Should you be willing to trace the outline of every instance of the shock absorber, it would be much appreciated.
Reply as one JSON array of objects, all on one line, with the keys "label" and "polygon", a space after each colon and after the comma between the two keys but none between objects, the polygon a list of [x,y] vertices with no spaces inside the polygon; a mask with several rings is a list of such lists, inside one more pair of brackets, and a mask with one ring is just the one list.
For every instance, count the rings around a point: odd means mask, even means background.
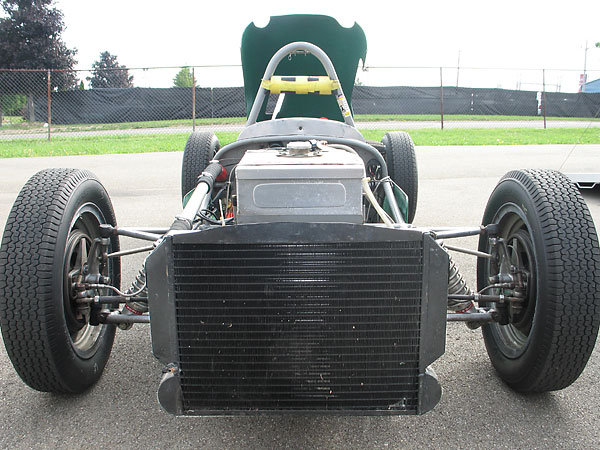
[{"label": "shock absorber", "polygon": [[[444,247],[443,243],[439,243],[446,251],[448,255],[449,261],[448,290],[448,295],[472,295],[473,293],[472,289],[467,285],[466,281],[460,272],[456,264],[448,251]],[[448,299],[448,309],[456,313],[467,314],[475,313],[479,312],[477,308],[472,300],[458,300]],[[479,328],[480,324],[473,322],[467,322],[467,326],[472,329]]]},{"label": "shock absorber", "polygon": [[[129,288],[126,292],[126,294],[130,294],[137,293],[137,295],[145,297],[147,296],[146,276],[145,264],[140,270]],[[129,315],[141,315],[149,310],[146,302],[137,302],[133,301],[125,304],[121,309],[120,314]],[[126,330],[132,327],[132,323],[125,324],[124,322],[118,325],[120,329]]]},{"label": "shock absorber", "polygon": [[[471,289],[467,284],[464,278],[460,272],[456,264],[448,252],[449,262],[449,268],[448,291],[448,295],[472,295],[473,293]],[[448,299],[448,309],[449,309],[455,312],[463,313],[473,308],[474,304],[471,300],[465,301]]]}]

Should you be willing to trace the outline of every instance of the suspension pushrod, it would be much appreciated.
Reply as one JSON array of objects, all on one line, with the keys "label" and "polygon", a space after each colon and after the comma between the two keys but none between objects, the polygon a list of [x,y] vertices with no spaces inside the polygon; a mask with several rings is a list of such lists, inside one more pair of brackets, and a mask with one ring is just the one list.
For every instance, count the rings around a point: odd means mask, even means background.
[{"label": "suspension pushrod", "polygon": [[114,296],[98,296],[94,298],[94,303],[107,304],[117,304],[133,302],[147,302],[149,298],[145,297],[134,297],[128,298],[130,297]]},{"label": "suspension pushrod", "polygon": [[112,313],[104,317],[104,318],[101,322],[109,324],[123,324],[146,323],[150,323],[150,315],[146,314],[141,315]]},{"label": "suspension pushrod", "polygon": [[444,242],[443,247],[449,250],[472,255],[479,257],[490,259],[494,257],[490,254],[474,250],[448,245]]},{"label": "suspension pushrod", "polygon": [[81,304],[107,304],[118,305],[123,303],[140,302],[146,302],[148,301],[147,297],[127,297],[116,295],[114,296],[102,296],[88,297],[80,298],[76,299],[76,303]]},{"label": "suspension pushrod", "polygon": [[167,233],[170,229],[167,227],[122,227],[125,229],[133,229],[137,231],[146,232],[154,234],[158,234],[162,235]]},{"label": "suspension pushrod", "polygon": [[124,256],[139,253],[150,251],[154,250],[154,246],[148,246],[144,247],[127,250],[125,250],[108,254],[107,257],[112,258]]},{"label": "suspension pushrod", "polygon": [[494,316],[495,311],[489,311],[491,312],[468,313],[447,313],[447,322],[471,322],[484,323],[495,322],[496,320]]},{"label": "suspension pushrod", "polygon": [[141,231],[136,229],[113,227],[113,233],[122,236],[151,241],[155,241],[161,238],[163,236],[160,234],[150,233],[145,231]]},{"label": "suspension pushrod", "polygon": [[486,229],[482,227],[464,228],[448,229],[440,231],[431,230],[437,240],[441,239],[445,239],[463,237],[474,236],[482,234]]},{"label": "suspension pushrod", "polygon": [[476,294],[466,295],[452,294],[447,296],[449,300],[469,301],[474,301],[487,303],[492,302],[523,302],[524,298],[508,296],[500,295],[496,295]]}]

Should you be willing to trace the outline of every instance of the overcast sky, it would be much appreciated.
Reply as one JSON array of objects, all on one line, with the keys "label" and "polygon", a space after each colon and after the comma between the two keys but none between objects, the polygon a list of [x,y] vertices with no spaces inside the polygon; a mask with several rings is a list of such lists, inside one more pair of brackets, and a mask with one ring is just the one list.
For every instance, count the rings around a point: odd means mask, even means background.
[{"label": "overcast sky", "polygon": [[[120,63],[130,67],[232,64],[240,64],[239,48],[242,32],[249,23],[266,24],[270,15],[302,13],[331,15],[348,27],[357,21],[365,31],[368,47],[367,66],[456,66],[460,52],[460,67],[558,68],[578,70],[560,75],[562,86],[574,84],[583,70],[586,39],[588,41],[587,70],[600,70],[600,49],[593,47],[600,39],[600,1],[592,0],[574,2],[556,1],[437,1],[387,2],[370,0],[356,1],[253,2],[209,1],[105,0],[98,2],[75,0],[57,0],[56,5],[63,11],[66,28],[63,37],[67,44],[78,49],[78,68],[89,68],[104,49],[117,55]],[[518,77],[525,84],[531,79],[539,80],[539,74],[506,72],[506,82],[486,71],[480,72],[479,76],[486,76],[491,87],[514,88]],[[395,73],[374,70],[358,76],[369,84],[393,84]],[[440,74],[438,70],[419,73],[426,85]],[[160,78],[154,73],[153,77],[138,73],[136,86]],[[213,71],[199,80],[208,84],[220,75]],[[456,71],[448,72],[446,85],[456,84]],[[462,86],[470,73],[463,68],[460,73]],[[163,71],[162,79],[171,80],[173,75],[172,71]],[[228,80],[235,69],[219,74]],[[589,79],[600,78],[600,72],[592,72]]]}]

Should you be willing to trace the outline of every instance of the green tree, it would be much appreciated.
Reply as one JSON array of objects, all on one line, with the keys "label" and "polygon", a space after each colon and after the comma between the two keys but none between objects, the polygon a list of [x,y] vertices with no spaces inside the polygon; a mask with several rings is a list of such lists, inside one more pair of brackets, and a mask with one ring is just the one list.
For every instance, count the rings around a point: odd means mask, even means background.
[{"label": "green tree", "polygon": [[0,100],[0,106],[7,115],[21,115],[27,100],[25,95],[15,94],[11,95],[4,95]]},{"label": "green tree", "polygon": [[195,81],[191,71],[188,67],[183,67],[176,75],[173,80],[173,87],[192,87]]},{"label": "green tree", "polygon": [[133,87],[133,76],[129,75],[128,70],[125,66],[119,64],[116,55],[112,55],[107,51],[105,51],[100,54],[100,59],[92,65],[92,76],[87,78],[92,89],[103,88],[129,88]]},{"label": "green tree", "polygon": [[[62,69],[51,74],[51,88],[62,90],[75,88],[76,78],[73,68],[76,62],[75,57],[77,50],[68,48],[62,40],[61,35],[64,29],[63,15],[61,11],[54,7],[54,0],[2,0],[0,4],[6,15],[0,19],[0,69]],[[0,97],[8,95],[20,94],[28,96],[29,120],[33,120],[33,95],[43,95],[47,90],[47,71],[29,72],[14,72],[0,71]],[[2,110],[0,110],[0,125],[2,121]]]}]

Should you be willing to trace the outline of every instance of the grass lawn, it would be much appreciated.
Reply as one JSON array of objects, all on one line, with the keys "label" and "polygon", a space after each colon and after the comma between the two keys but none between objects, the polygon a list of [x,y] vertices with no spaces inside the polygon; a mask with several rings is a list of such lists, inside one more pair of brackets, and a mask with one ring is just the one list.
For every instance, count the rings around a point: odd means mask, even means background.
[{"label": "grass lawn", "polygon": [[10,125],[15,125],[23,123],[24,121],[23,117],[19,116],[5,116],[7,115],[3,116],[3,120],[2,124],[3,126]]},{"label": "grass lawn", "polygon": [[[178,120],[152,121],[99,124],[80,124],[62,125],[52,124],[52,131],[68,132],[106,130],[138,129],[151,128],[192,127],[192,119]],[[542,121],[543,117],[537,116],[465,115],[444,115],[444,121]],[[379,121],[440,121],[440,115],[420,115],[416,114],[406,115],[381,114],[375,115],[364,115],[358,114],[354,116],[358,122]],[[47,129],[43,123],[37,122],[30,123],[17,116],[5,116],[0,132],[14,130],[33,132],[47,133]],[[196,125],[234,124],[239,125],[244,125],[246,117],[231,117],[229,118],[196,118]],[[549,117],[548,121],[558,120],[563,121],[600,121],[600,118]]]},{"label": "grass lawn", "polygon": [[[591,127],[589,128],[561,128],[539,129],[517,128],[482,129],[463,128],[451,129],[421,129],[407,130],[417,146],[467,145],[521,145],[544,144],[600,144],[600,127]],[[380,140],[386,130],[363,130],[362,132],[366,139]]]},{"label": "grass lawn", "polygon": [[[53,156],[123,153],[154,152],[182,151],[189,133],[170,133],[168,134],[134,135],[115,135],[75,137],[54,137],[51,142],[37,139],[22,139],[0,140],[0,158],[16,157]],[[407,130],[417,146],[466,145],[517,145],[540,144],[600,144],[600,127],[588,128],[564,128],[542,129],[511,128],[501,129],[423,129]],[[222,146],[237,139],[237,132],[224,131],[216,133]],[[366,139],[380,141],[387,130],[361,130]]]},{"label": "grass lawn", "polygon": [[[72,137],[54,137],[51,142],[35,139],[24,139],[0,140],[0,158],[15,157],[50,156],[87,155],[118,153],[169,152],[183,150],[189,133],[173,133],[171,134],[132,135],[119,135]],[[233,142],[237,137],[238,132],[216,132],[221,143]]]},{"label": "grass lawn", "polygon": [[[460,115],[444,114],[444,121],[538,121],[543,122],[543,116],[524,116],[502,115]],[[396,115],[390,114],[368,115],[362,115],[358,114],[354,116],[357,121],[433,121],[440,122],[441,118],[439,114],[427,115],[428,114]],[[600,118],[555,117],[547,117],[547,121],[600,121]]]},{"label": "grass lawn", "polygon": [[[183,120],[147,121],[137,122],[108,123],[102,124],[72,124],[66,125],[52,124],[52,131],[69,132],[107,130],[140,129],[151,128],[190,127],[194,124],[190,118]],[[47,128],[44,123],[38,122],[34,122],[30,123],[20,118],[9,116],[4,118],[3,126],[0,129],[0,133],[4,130],[13,130],[33,132],[47,133]],[[235,117],[233,118],[208,118],[196,119],[196,125],[234,124],[243,125],[247,118]]]}]

